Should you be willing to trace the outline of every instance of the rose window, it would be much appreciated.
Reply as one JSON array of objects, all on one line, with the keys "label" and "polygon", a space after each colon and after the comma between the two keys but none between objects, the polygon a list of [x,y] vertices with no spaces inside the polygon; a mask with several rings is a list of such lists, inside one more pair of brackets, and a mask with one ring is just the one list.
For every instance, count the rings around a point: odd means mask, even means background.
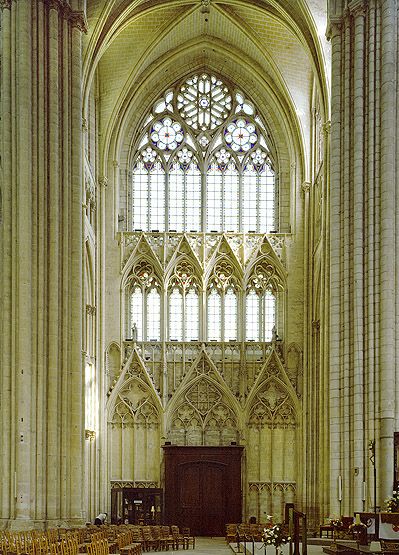
[{"label": "rose window", "polygon": [[241,118],[230,123],[227,127],[225,135],[225,141],[235,152],[245,152],[249,150],[253,147],[257,140],[255,125]]},{"label": "rose window", "polygon": [[201,76],[196,75],[187,80],[181,87],[177,99],[177,107],[181,116],[185,119],[186,123],[196,130],[203,131],[215,128],[223,123],[230,114],[232,107],[232,97],[227,86],[221,80],[214,76],[206,74],[199,75]]},{"label": "rose window", "polygon": [[156,122],[153,126],[150,135],[152,141],[159,149],[169,151],[174,150],[183,140],[183,131],[180,124],[170,118],[164,118],[164,119]]}]

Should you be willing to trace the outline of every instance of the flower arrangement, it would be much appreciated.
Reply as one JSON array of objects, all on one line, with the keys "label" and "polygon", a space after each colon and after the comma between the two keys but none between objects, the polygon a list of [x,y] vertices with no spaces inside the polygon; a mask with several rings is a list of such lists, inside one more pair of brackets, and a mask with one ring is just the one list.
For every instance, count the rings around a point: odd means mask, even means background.
[{"label": "flower arrangement", "polygon": [[390,513],[399,512],[399,492],[397,491],[393,491],[393,496],[388,498],[384,501],[386,512]]},{"label": "flower arrangement", "polygon": [[282,524],[276,524],[269,528],[264,528],[262,536],[263,543],[266,545],[274,545],[276,548],[291,541],[291,537],[285,534]]}]

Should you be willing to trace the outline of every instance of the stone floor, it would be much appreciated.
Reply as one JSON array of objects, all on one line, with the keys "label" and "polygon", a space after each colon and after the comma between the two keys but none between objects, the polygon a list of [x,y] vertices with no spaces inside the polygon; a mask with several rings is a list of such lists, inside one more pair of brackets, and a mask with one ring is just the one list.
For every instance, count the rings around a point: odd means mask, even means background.
[{"label": "stone floor", "polygon": [[[220,537],[196,537],[196,543],[194,551],[195,555],[234,555],[237,551],[236,545],[231,544],[231,547],[227,545],[224,538]],[[322,546],[312,545],[308,545],[308,555],[323,555]],[[189,550],[168,551],[168,555],[190,555],[193,551],[191,547]],[[263,544],[257,543],[254,547],[254,555],[265,555],[264,552]],[[272,547],[268,547],[266,555],[275,555],[275,549]],[[283,555],[289,555],[289,547],[288,545],[283,548]],[[247,555],[252,555],[252,545],[247,545]],[[151,554],[160,553],[158,554],[166,555],[165,551],[160,552],[151,552]],[[244,555],[242,547],[241,549],[241,554]]]}]

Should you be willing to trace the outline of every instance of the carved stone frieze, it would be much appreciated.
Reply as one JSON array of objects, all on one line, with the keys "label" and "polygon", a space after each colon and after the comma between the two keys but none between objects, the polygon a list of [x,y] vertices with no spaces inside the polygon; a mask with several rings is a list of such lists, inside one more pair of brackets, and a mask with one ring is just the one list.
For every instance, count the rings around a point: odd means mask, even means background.
[{"label": "carved stone frieze", "polygon": [[111,489],[135,488],[159,488],[159,483],[156,481],[144,480],[134,481],[112,480],[111,483]]},{"label": "carved stone frieze", "polygon": [[270,493],[273,491],[281,490],[282,491],[289,491],[296,492],[296,482],[290,481],[265,482],[258,481],[252,481],[248,483],[249,491],[261,492],[266,490]]}]

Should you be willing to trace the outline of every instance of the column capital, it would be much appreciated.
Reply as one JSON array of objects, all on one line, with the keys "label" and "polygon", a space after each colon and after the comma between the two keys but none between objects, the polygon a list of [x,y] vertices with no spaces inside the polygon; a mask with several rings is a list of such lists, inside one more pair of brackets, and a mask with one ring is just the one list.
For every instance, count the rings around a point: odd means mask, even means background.
[{"label": "column capital", "polygon": [[367,5],[365,1],[363,0],[351,0],[348,5],[348,8],[350,15],[355,16],[365,16],[367,12]]},{"label": "column capital", "polygon": [[77,27],[81,32],[87,33],[87,23],[84,11],[73,11],[69,3],[65,0],[41,0],[49,9],[53,9],[57,11],[62,18],[68,21],[71,25],[71,27]]},{"label": "column capital", "polygon": [[12,0],[0,0],[0,8],[1,10],[6,9],[11,9]]},{"label": "column capital", "polygon": [[301,186],[302,192],[305,194],[309,192],[311,187],[311,183],[308,181],[304,181]]},{"label": "column capital", "polygon": [[341,35],[342,29],[342,17],[330,17],[328,21],[328,23],[326,33],[326,37],[328,41],[331,41],[333,37],[335,37]]}]

